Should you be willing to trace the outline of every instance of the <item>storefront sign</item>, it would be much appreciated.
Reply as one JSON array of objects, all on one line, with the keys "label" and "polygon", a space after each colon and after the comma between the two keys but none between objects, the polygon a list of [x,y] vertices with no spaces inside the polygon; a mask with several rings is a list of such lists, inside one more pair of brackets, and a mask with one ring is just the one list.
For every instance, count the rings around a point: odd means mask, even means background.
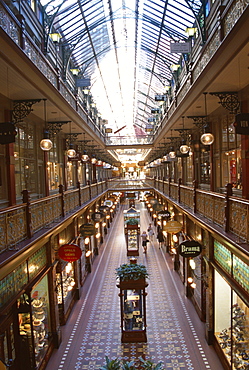
[{"label": "storefront sign", "polygon": [[81,225],[79,231],[80,229],[80,233],[82,237],[88,237],[95,234],[95,229],[94,225],[90,223],[86,223],[86,224]]},{"label": "storefront sign", "polygon": [[192,240],[184,240],[179,246],[179,254],[183,257],[195,257],[201,254],[202,248],[201,244],[196,241]]},{"label": "storefront sign", "polygon": [[76,261],[81,258],[82,252],[79,246],[75,244],[65,244],[60,247],[58,251],[58,254],[61,259],[68,262],[72,262]]},{"label": "storefront sign", "polygon": [[167,222],[167,224],[163,227],[164,231],[168,232],[169,233],[177,233],[181,231],[182,229],[182,224],[177,221],[173,221],[175,220]]},{"label": "storefront sign", "polygon": [[102,221],[104,219],[105,215],[103,213],[99,212],[96,212],[92,214],[91,217],[93,221],[98,222]]},{"label": "storefront sign", "polygon": [[166,211],[159,211],[157,215],[158,217],[163,219],[167,218],[166,219],[171,217],[171,215],[169,211],[165,210]]},{"label": "storefront sign", "polygon": [[149,202],[152,206],[158,203],[158,200],[154,198],[150,199],[149,198]]},{"label": "storefront sign", "polygon": [[5,123],[0,123],[0,144],[4,144],[13,143],[15,142],[15,137],[17,133],[17,132],[13,123],[11,122],[3,122]]},{"label": "storefront sign", "polygon": [[99,209],[100,213],[101,212],[107,213],[109,211],[109,207],[107,206],[100,206]]},{"label": "storefront sign", "polygon": [[236,134],[249,135],[249,113],[240,113],[242,114],[237,114],[235,117],[235,124],[234,122],[235,130]]},{"label": "storefront sign", "polygon": [[158,212],[156,211],[162,211],[163,210],[163,206],[162,205],[157,203],[158,204],[154,204],[153,207],[154,211]]},{"label": "storefront sign", "polygon": [[107,207],[112,207],[113,203],[111,200],[106,200],[104,203],[104,205],[109,206]]}]

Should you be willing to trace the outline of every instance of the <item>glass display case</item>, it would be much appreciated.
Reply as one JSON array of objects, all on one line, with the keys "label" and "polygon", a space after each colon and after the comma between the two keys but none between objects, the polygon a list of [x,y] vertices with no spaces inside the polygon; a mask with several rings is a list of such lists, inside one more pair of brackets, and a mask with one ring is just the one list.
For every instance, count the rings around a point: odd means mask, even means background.
[{"label": "glass display case", "polygon": [[134,228],[132,229],[126,228],[125,231],[125,235],[127,250],[127,256],[138,256],[139,254],[139,230],[138,228]]},{"label": "glass display case", "polygon": [[146,327],[146,302],[145,298],[147,293],[145,292],[145,288],[148,284],[142,279],[137,280],[132,280],[120,282],[118,286],[120,289],[121,315],[121,332],[122,330],[121,339],[121,343],[142,342],[147,342]]}]

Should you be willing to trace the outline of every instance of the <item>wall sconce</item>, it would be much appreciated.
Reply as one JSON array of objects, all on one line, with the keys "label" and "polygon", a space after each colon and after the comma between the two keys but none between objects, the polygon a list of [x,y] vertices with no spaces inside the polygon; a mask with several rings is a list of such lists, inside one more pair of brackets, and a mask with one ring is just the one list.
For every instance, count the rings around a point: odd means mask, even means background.
[{"label": "wall sconce", "polygon": [[172,64],[170,68],[172,72],[177,72],[180,67],[180,65],[178,64]]},{"label": "wall sconce", "polygon": [[175,234],[173,234],[172,238],[175,243],[179,242],[178,241],[178,236]]},{"label": "wall sconce", "polygon": [[84,244],[87,245],[90,243],[90,238],[88,237],[87,236],[84,240]]},{"label": "wall sconce", "polygon": [[189,37],[193,37],[195,34],[197,30],[197,28],[193,27],[187,27],[185,31],[186,33]]},{"label": "wall sconce", "polygon": [[71,70],[70,68],[71,73],[75,76],[77,76],[79,74],[80,70],[81,69],[76,68],[72,68]]},{"label": "wall sconce", "polygon": [[55,43],[59,43],[59,42],[62,37],[60,33],[50,33],[49,35],[53,42]]},{"label": "wall sconce", "polygon": [[91,252],[92,251],[88,250],[85,255],[86,257],[90,257],[91,253]]},{"label": "wall sconce", "polygon": [[194,270],[196,267],[195,261],[192,259],[190,259],[189,262],[189,264],[192,270]]}]

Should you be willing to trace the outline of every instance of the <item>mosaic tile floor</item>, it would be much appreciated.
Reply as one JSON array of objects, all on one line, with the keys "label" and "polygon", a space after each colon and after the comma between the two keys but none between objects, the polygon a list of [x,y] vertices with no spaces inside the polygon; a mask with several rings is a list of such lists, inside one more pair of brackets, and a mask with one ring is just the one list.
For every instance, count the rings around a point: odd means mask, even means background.
[{"label": "mosaic tile floor", "polygon": [[[197,316],[191,302],[184,296],[182,284],[177,274],[173,271],[171,259],[165,252],[159,249],[156,241],[149,245],[146,256],[141,250],[137,261],[146,265],[150,274],[147,299],[147,343],[141,343],[121,344],[119,289],[116,286],[115,268],[127,261],[124,235],[123,231],[122,206],[121,211],[116,215],[101,247],[99,255],[95,261],[92,272],[88,277],[82,291],[81,298],[76,304],[67,324],[62,329],[63,341],[59,349],[54,351],[46,370],[65,370],[97,370],[104,362],[105,356],[128,360],[133,359],[135,360],[142,356],[156,362],[162,362],[165,369],[180,370],[219,370],[223,369],[212,347],[207,345],[204,336],[204,327]],[[149,216],[142,203],[140,203],[141,213],[141,231],[145,230],[150,221]]]}]

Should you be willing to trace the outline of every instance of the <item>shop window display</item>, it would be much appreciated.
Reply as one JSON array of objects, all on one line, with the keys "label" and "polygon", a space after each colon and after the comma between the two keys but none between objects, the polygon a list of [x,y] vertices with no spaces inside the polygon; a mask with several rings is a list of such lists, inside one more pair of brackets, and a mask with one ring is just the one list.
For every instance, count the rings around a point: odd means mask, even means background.
[{"label": "shop window display", "polygon": [[48,290],[47,281],[47,276],[45,276],[32,290],[30,295],[24,294],[18,301],[18,309],[19,333],[21,338],[20,353],[22,360],[22,369],[31,369],[35,368],[40,364],[46,353],[49,342],[49,333],[51,332],[50,325]]},{"label": "shop window display", "polygon": [[57,274],[56,291],[57,289],[57,299],[59,306],[60,310],[64,311],[64,313],[66,312],[69,306],[70,302],[70,297],[72,297],[72,291],[74,290],[75,284],[74,271],[73,264],[71,263],[67,263],[65,267],[59,272]]},{"label": "shop window display", "polygon": [[248,369],[249,357],[249,309],[243,301],[230,287],[222,277],[215,271],[215,335],[220,346],[223,351],[226,358],[232,369],[238,369],[243,370]]}]

